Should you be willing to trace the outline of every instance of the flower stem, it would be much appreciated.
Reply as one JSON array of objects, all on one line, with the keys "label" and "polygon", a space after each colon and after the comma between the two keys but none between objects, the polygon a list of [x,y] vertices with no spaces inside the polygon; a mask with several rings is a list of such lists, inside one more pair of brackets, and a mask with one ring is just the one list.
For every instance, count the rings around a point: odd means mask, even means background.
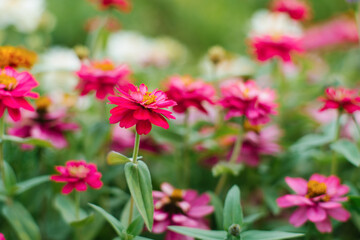
[{"label": "flower stem", "polygon": [[5,184],[5,172],[4,161],[3,144],[4,129],[5,129],[4,123],[5,113],[1,119],[0,117],[0,169],[3,182],[4,186]]},{"label": "flower stem", "polygon": [[354,114],[352,114],[352,118],[357,129],[359,135],[360,137],[360,127],[356,119]]},{"label": "flower stem", "polygon": [[129,217],[128,222],[128,226],[131,224],[133,216],[134,201],[134,200],[131,196],[130,202]]},{"label": "flower stem", "polygon": [[190,130],[191,130],[189,124],[189,112],[187,109],[185,113],[184,124],[185,130],[183,150],[184,156],[184,179],[184,187],[187,187],[190,181],[191,173],[190,175],[191,170],[190,172],[191,167],[189,153],[189,148]]},{"label": "flower stem", "polygon": [[76,214],[75,212],[76,216],[75,214],[77,220],[80,220],[80,203],[81,201],[80,196],[80,192],[76,191],[75,192],[75,206]]},{"label": "flower stem", "polygon": [[[335,137],[333,142],[335,142],[339,139],[341,126],[340,125],[340,120],[342,113],[342,111],[338,111],[338,114],[336,122],[336,130]],[[338,168],[337,160],[337,156],[336,152],[333,152],[331,167],[331,175],[336,175],[337,173],[337,166]]]}]

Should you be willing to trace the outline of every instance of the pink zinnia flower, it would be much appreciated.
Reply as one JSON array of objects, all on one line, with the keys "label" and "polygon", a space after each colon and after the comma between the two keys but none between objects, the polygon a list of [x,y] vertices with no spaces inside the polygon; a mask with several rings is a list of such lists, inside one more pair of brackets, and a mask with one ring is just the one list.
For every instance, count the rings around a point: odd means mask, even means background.
[{"label": "pink zinnia flower", "polygon": [[272,5],[272,10],[278,12],[283,12],[288,14],[292,19],[297,20],[303,20],[309,17],[309,8],[308,4],[304,1],[300,0],[275,0]]},{"label": "pink zinnia flower", "polygon": [[21,115],[20,110],[22,108],[30,111],[34,111],[34,109],[25,99],[25,97],[35,98],[39,97],[37,93],[31,92],[32,89],[39,85],[31,74],[27,72],[23,72],[19,73],[14,69],[10,67],[6,67],[0,71],[0,117],[2,117],[4,113],[5,109],[7,109],[10,116],[15,122],[21,119]]},{"label": "pink zinnia flower", "polygon": [[251,43],[255,51],[255,55],[256,55],[258,60],[262,62],[266,61],[275,57],[279,57],[282,61],[287,62],[292,62],[291,54],[294,52],[302,52],[301,43],[298,39],[292,37],[284,36],[280,36],[275,38],[270,36],[263,36],[261,37],[255,37]]},{"label": "pink zinnia flower", "polygon": [[221,105],[228,110],[226,115],[226,119],[229,119],[233,117],[238,117],[245,116],[249,122],[253,125],[265,124],[270,121],[270,115],[276,114],[275,108],[278,106],[275,102],[275,94],[273,90],[267,89],[260,89],[254,81],[250,81],[244,82],[240,80],[236,79],[234,80],[230,80],[224,83],[221,87],[221,91],[223,96],[220,102]]},{"label": "pink zinnia flower", "polygon": [[81,92],[81,95],[85,95],[92,91],[96,91],[96,97],[102,100],[108,95],[114,95],[114,88],[117,86],[127,85],[128,81],[128,75],[130,74],[130,70],[127,65],[122,65],[116,66],[109,60],[104,60],[102,61],[93,61],[87,64],[82,64],[81,69],[76,73],[80,79],[80,81],[77,87]]},{"label": "pink zinnia flower", "polygon": [[281,131],[277,126],[273,125],[273,126],[266,127],[258,131],[249,131],[245,134],[242,145],[241,149],[241,153],[238,158],[238,162],[243,162],[250,166],[255,166],[259,165],[261,155],[274,155],[280,152],[281,148],[278,142],[281,135]]},{"label": "pink zinnia flower", "polygon": [[111,115],[110,120],[111,125],[119,122],[119,127],[129,128],[136,125],[136,130],[138,134],[142,135],[142,134],[146,135],[152,130],[152,124],[168,130],[169,125],[165,118],[175,119],[171,112],[163,109],[177,105],[174,101],[168,99],[165,93],[159,90],[154,90],[153,92],[149,92],[146,84],[141,84],[139,88],[132,84],[128,84],[128,87],[118,87],[117,89],[121,95],[117,96],[111,96],[108,98],[111,104],[118,105],[110,111]]},{"label": "pink zinnia flower", "polygon": [[3,234],[1,232],[0,235],[0,240],[6,240]]},{"label": "pink zinnia flower", "polygon": [[347,113],[351,114],[355,112],[356,111],[360,110],[360,97],[357,90],[348,89],[341,87],[333,88],[335,87],[330,87],[325,90],[325,97],[321,97],[320,100],[321,101],[325,103],[323,107],[319,110],[322,111],[329,109],[337,109],[341,110],[344,109]]},{"label": "pink zinnia flower", "polygon": [[51,176],[51,180],[58,182],[64,182],[67,184],[63,187],[62,192],[63,194],[67,194],[71,193],[74,189],[77,191],[87,191],[87,185],[95,189],[100,189],[103,185],[101,180],[102,174],[98,172],[96,164],[90,163],[89,164],[83,160],[71,160],[66,162],[66,166],[56,166],[55,168],[61,175],[55,175]]},{"label": "pink zinnia flower", "polygon": [[130,0],[89,0],[98,4],[100,8],[104,10],[110,8],[115,8],[125,12],[127,12],[131,9],[131,5]]},{"label": "pink zinnia flower", "polygon": [[167,227],[173,225],[190,227],[204,229],[209,229],[205,216],[211,214],[214,210],[213,206],[209,206],[210,198],[209,194],[203,194],[199,196],[195,190],[184,190],[176,189],[168,183],[162,183],[161,188],[162,192],[158,191],[153,191],[154,203],[155,208],[154,217],[154,222],[153,233],[161,233],[167,231],[165,240],[193,240],[194,238],[175,233],[167,230]]},{"label": "pink zinnia flower", "polygon": [[[62,109],[53,111],[49,110],[52,103],[48,97],[42,97],[36,100],[36,111],[24,114],[22,121],[16,122],[14,126],[9,129],[9,134],[23,138],[27,138],[30,137],[50,141],[55,148],[64,148],[68,145],[67,141],[65,137],[65,133],[70,131],[74,131],[78,129],[78,125],[74,123],[70,123],[66,121],[67,115],[66,111]],[[31,149],[34,147],[31,145],[23,145],[23,149]]]},{"label": "pink zinnia flower", "polygon": [[215,95],[215,90],[211,84],[206,83],[201,80],[194,81],[191,76],[174,76],[170,78],[170,82],[169,86],[168,91],[166,91],[168,98],[173,100],[178,104],[172,108],[176,113],[183,113],[190,107],[194,107],[203,112],[207,114],[207,112],[203,105],[206,101],[207,102],[214,105],[213,99]]},{"label": "pink zinnia flower", "polygon": [[301,178],[296,178],[286,177],[285,180],[288,185],[296,194],[288,194],[277,199],[277,204],[282,208],[287,208],[296,206],[300,207],[291,215],[289,222],[296,227],[302,226],[308,220],[315,223],[317,229],[321,232],[332,232],[332,227],[330,217],[342,222],[347,221],[350,217],[350,213],[342,207],[341,202],[347,201],[347,197],[342,196],[349,192],[349,187],[341,184],[339,178],[335,176],[326,177],[319,174],[313,174],[308,182]]}]

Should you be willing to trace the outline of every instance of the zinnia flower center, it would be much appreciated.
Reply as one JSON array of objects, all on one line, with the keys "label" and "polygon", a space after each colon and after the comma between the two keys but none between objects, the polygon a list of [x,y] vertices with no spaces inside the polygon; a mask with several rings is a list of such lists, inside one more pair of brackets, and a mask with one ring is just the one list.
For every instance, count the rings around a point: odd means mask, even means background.
[{"label": "zinnia flower center", "polygon": [[83,179],[84,178],[87,176],[90,171],[89,169],[82,165],[78,166],[73,166],[68,168],[68,173],[69,171],[70,176]]},{"label": "zinnia flower center", "polygon": [[36,53],[27,50],[23,48],[14,47],[10,46],[2,46],[4,47],[0,47],[0,68],[5,68],[3,67],[10,66],[16,68],[21,67],[30,68],[35,62],[37,57]]},{"label": "zinnia flower center", "polygon": [[3,73],[3,74],[0,75],[0,84],[5,85],[5,89],[7,90],[11,90],[15,89],[16,85],[17,85],[17,81],[16,78],[12,77],[9,76]]},{"label": "zinnia flower center", "polygon": [[262,127],[261,125],[253,125],[247,120],[245,120],[244,125],[245,132],[246,131],[252,131],[258,133],[261,131]]},{"label": "zinnia flower center", "polygon": [[108,62],[96,62],[98,63],[94,63],[93,66],[97,69],[104,71],[110,71],[115,69],[115,67],[112,63]]},{"label": "zinnia flower center", "polygon": [[143,99],[142,102],[146,105],[152,104],[152,103],[156,102],[156,96],[154,95],[150,92],[146,92],[144,96],[143,95]]},{"label": "zinnia flower center", "polygon": [[165,197],[167,198],[162,201],[164,201],[163,210],[164,211],[171,214],[184,214],[184,213],[183,209],[179,206],[179,202],[183,201],[183,191],[179,189],[175,189],[170,197]]},{"label": "zinnia flower center", "polygon": [[35,101],[35,104],[38,111],[47,111],[47,110],[51,104],[51,102],[50,98],[46,97],[41,97],[39,98]]},{"label": "zinnia flower center", "polygon": [[[321,183],[317,181],[313,180],[310,180],[307,185],[308,191],[306,197],[308,198],[312,198],[320,196],[326,194],[327,190],[327,187],[325,183]],[[324,200],[326,200],[325,198]],[[325,197],[326,199],[326,196]]]}]

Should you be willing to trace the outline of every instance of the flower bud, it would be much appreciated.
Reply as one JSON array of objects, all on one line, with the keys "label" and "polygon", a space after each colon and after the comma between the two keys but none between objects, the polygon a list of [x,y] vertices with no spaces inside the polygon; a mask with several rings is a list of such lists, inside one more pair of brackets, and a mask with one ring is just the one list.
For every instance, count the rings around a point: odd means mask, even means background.
[{"label": "flower bud", "polygon": [[236,224],[232,224],[229,228],[228,230],[228,234],[232,235],[230,236],[234,236],[236,237],[240,236],[241,229],[240,225]]}]

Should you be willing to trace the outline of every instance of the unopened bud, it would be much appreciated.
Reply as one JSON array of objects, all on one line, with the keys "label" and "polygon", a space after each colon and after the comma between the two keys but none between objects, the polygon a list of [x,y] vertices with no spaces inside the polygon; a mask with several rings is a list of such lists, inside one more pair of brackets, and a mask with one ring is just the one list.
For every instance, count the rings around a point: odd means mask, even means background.
[{"label": "unopened bud", "polygon": [[236,237],[240,236],[241,229],[240,225],[237,224],[233,224],[229,227],[228,232],[231,236],[235,236]]}]

